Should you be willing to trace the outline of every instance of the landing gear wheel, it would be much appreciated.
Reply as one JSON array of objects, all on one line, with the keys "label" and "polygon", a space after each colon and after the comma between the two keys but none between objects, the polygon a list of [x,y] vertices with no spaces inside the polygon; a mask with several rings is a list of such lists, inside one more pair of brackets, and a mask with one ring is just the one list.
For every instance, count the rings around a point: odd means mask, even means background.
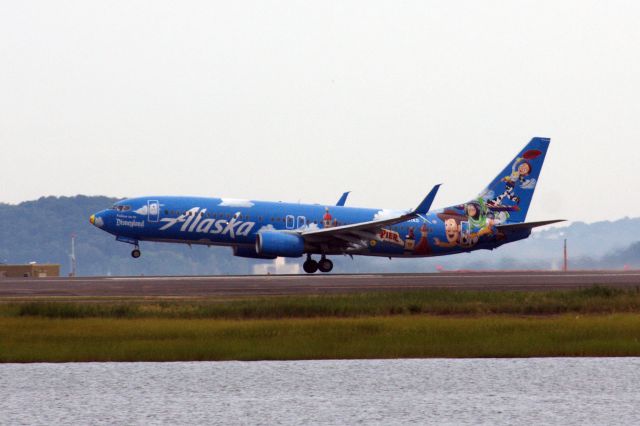
[{"label": "landing gear wheel", "polygon": [[141,255],[141,251],[137,248],[131,252],[131,256],[136,259],[140,257]]},{"label": "landing gear wheel", "polygon": [[318,264],[318,268],[321,272],[326,273],[331,271],[333,267],[333,263],[330,259],[322,258]]},{"label": "landing gear wheel", "polygon": [[303,268],[305,272],[310,274],[315,273],[318,269],[318,262],[315,261],[310,258],[308,258],[303,264]]}]

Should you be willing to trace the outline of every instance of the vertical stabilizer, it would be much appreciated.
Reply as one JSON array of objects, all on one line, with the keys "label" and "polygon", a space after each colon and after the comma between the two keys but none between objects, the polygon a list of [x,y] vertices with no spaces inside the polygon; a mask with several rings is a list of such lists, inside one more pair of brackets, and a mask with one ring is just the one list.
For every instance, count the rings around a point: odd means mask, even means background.
[{"label": "vertical stabilizer", "polygon": [[485,202],[488,209],[493,212],[508,217],[507,222],[512,223],[524,222],[533,196],[550,142],[550,138],[534,137],[490,184],[480,195]]}]

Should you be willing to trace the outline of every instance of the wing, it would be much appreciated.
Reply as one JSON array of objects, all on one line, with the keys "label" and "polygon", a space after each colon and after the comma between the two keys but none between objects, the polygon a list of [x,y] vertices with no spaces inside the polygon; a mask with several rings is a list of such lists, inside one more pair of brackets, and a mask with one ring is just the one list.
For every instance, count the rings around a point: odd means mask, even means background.
[{"label": "wing", "polygon": [[366,245],[366,241],[373,240],[379,240],[378,232],[381,228],[410,220],[427,213],[431,206],[441,184],[437,184],[433,188],[416,209],[410,212],[391,218],[370,221],[328,228],[302,231],[301,235],[309,244],[324,244],[330,246],[335,246],[350,247],[354,249],[361,248]]}]

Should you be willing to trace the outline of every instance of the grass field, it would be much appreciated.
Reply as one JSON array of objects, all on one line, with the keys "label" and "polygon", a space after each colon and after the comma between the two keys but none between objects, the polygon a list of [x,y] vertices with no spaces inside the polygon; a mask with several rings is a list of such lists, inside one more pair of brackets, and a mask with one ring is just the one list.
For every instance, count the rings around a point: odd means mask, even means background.
[{"label": "grass field", "polygon": [[343,295],[270,297],[238,299],[166,300],[72,301],[68,300],[14,301],[0,303],[0,362],[239,360],[432,357],[619,356],[640,356],[640,291],[617,290],[596,287],[591,289],[563,292],[487,292],[429,291],[402,293],[370,293]]},{"label": "grass field", "polygon": [[523,318],[498,316],[464,317],[406,316],[385,317],[264,320],[150,319],[74,319],[0,318],[0,362],[131,361],[244,360],[265,360],[430,357],[521,357],[544,356],[621,356],[640,355],[640,316],[632,314],[590,316],[563,315],[559,317]]},{"label": "grass field", "polygon": [[629,313],[640,312],[640,289],[625,290],[597,286],[580,290],[564,291],[530,292],[514,291],[510,292],[437,290],[402,292],[372,292],[336,295],[270,296],[263,297],[188,299],[148,299],[112,300],[98,298],[80,301],[53,298],[34,301],[12,301],[0,302],[0,317],[33,316],[52,318],[158,318],[263,319],[381,316],[414,314],[447,315],[484,315],[499,314],[522,315],[552,315],[569,313],[590,314]]}]

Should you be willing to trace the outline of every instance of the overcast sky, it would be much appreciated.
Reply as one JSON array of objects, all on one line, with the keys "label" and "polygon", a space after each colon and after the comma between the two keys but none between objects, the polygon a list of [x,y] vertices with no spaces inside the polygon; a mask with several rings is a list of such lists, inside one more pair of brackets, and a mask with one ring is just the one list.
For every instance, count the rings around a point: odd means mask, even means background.
[{"label": "overcast sky", "polygon": [[0,202],[16,203],[46,195],[88,195],[137,196],[149,194],[203,195],[334,204],[344,190],[353,190],[348,206],[413,208],[435,183],[444,183],[434,205],[441,207],[473,198],[534,135],[553,138],[528,220],[563,218],[590,221],[640,215],[640,1],[337,1],[333,2],[291,1],[24,1],[0,2]]}]

